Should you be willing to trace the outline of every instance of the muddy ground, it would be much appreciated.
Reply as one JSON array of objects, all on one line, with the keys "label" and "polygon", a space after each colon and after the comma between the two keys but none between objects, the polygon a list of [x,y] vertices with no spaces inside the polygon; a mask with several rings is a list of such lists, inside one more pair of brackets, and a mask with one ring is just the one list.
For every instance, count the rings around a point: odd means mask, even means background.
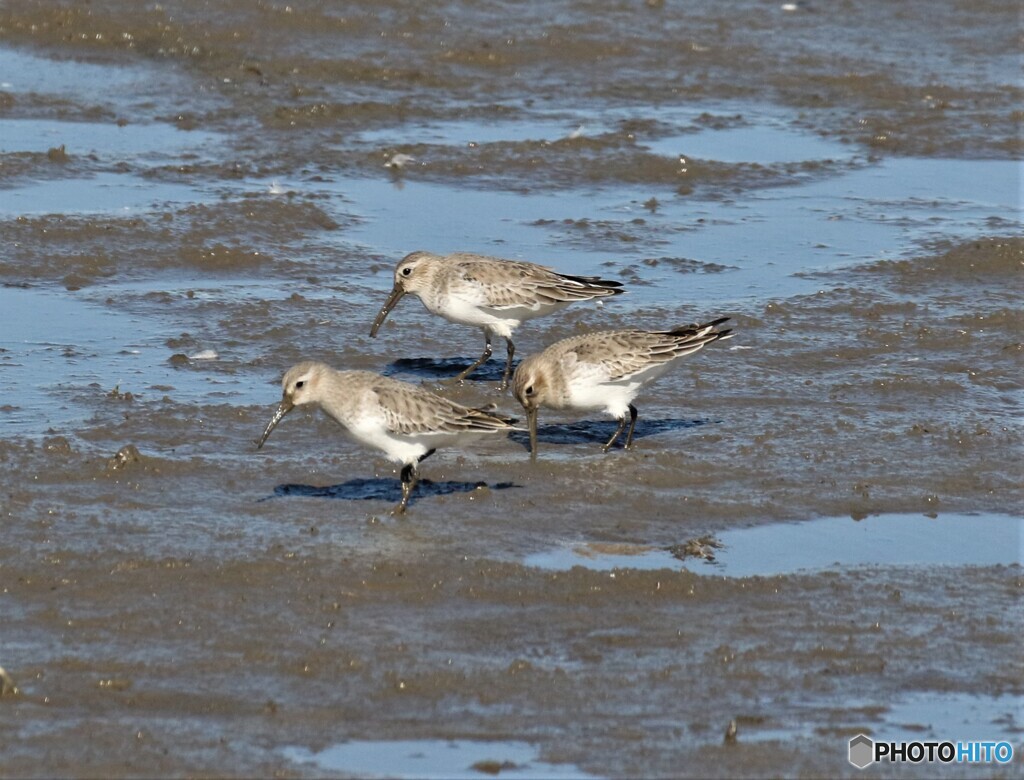
[{"label": "muddy ground", "polygon": [[[0,776],[345,776],[344,768],[298,762],[285,748],[321,749],[354,739],[529,741],[544,761],[601,777],[846,776],[849,736],[961,738],[943,708],[980,701],[984,714],[970,725],[1022,748],[1020,400],[1024,329],[1019,204],[999,199],[1021,145],[1015,3],[800,3],[642,3],[506,4],[138,3],[52,4],[12,1],[0,13],[0,197],[0,663],[12,679],[0,696]],[[631,291],[603,307],[580,306],[524,327],[516,339],[521,356],[584,329],[633,325],[653,328],[730,315],[737,337],[698,353],[640,397],[636,449],[599,452],[615,423],[598,415],[542,414],[540,462],[529,463],[525,434],[431,457],[407,518],[387,514],[401,493],[393,465],[345,440],[327,419],[293,412],[258,454],[253,445],[279,399],[279,375],[304,357],[434,385],[479,354],[479,334],[428,316],[414,299],[402,302],[375,340],[367,334],[400,255],[419,248],[517,256],[623,280]],[[1017,557],[1008,564],[845,566],[732,578],[708,562],[695,567],[548,570],[523,563],[532,554],[571,544],[670,547],[698,537],[785,521],[973,513],[1017,524]],[[665,138],[762,137],[763,159],[663,153]],[[919,166],[938,172],[915,189],[841,200],[850,177]],[[496,362],[467,384],[442,392],[515,413]],[[830,153],[778,156],[778,129]],[[771,210],[803,197],[808,221],[778,224]],[[897,718],[895,706],[918,697],[935,704],[919,720]],[[947,774],[1020,775],[1020,755],[1010,767],[944,769]],[[978,189],[944,193],[952,170]],[[415,158],[399,169],[384,168],[397,152]],[[934,766],[888,770],[930,776]]]}]

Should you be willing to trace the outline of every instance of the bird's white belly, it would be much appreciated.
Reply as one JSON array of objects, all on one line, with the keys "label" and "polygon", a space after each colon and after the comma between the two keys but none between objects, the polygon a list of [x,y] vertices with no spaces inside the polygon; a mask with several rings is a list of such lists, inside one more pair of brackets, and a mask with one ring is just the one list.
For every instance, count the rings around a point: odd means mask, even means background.
[{"label": "bird's white belly", "polygon": [[451,322],[480,327],[489,327],[494,325],[497,318],[482,309],[480,303],[461,295],[441,295],[437,296],[424,296],[422,299],[425,307],[433,313],[438,315]]},{"label": "bird's white belly", "polygon": [[343,428],[349,437],[362,444],[380,451],[391,461],[405,463],[413,463],[438,444],[427,444],[430,438],[437,434],[405,435],[393,433],[385,427],[383,419],[370,416],[363,416],[356,420],[342,420],[335,418]]},{"label": "bird's white belly", "polygon": [[584,385],[570,386],[570,392],[569,399],[571,407],[584,410],[593,410],[600,409],[615,417],[623,417],[628,411],[628,407],[641,386],[641,382],[604,382]]},{"label": "bird's white belly", "polygon": [[439,301],[435,312],[450,321],[463,324],[479,326],[491,325],[497,318],[483,308],[481,304],[465,297],[449,295]]},{"label": "bird's white belly", "polygon": [[365,418],[350,425],[344,425],[346,431],[354,439],[365,445],[382,451],[389,460],[405,464],[414,463],[431,450],[459,444],[489,435],[493,431],[426,431],[415,433],[401,434],[390,431],[380,421]]},{"label": "bird's white belly", "polygon": [[664,363],[650,366],[628,377],[616,380],[583,376],[579,376],[568,384],[569,402],[572,407],[582,409],[602,409],[618,419],[627,415],[629,406],[642,387],[658,378],[667,371],[673,361]]},{"label": "bird's white belly", "polygon": [[497,335],[506,338],[511,338],[513,331],[524,321],[564,308],[569,302],[549,303],[537,303],[533,305],[522,305],[498,308],[492,305],[482,295],[476,296],[463,291],[423,299],[424,304],[428,310],[452,322],[479,327],[486,328]]}]

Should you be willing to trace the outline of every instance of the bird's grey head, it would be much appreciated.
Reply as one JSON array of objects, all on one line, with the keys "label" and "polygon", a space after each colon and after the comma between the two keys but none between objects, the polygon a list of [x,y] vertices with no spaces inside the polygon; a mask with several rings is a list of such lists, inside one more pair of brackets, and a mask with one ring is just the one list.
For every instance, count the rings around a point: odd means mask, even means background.
[{"label": "bird's grey head", "polygon": [[318,402],[321,396],[323,379],[329,368],[324,364],[305,360],[287,371],[282,380],[282,398],[274,414],[257,443],[257,449],[262,448],[267,439],[282,419],[296,406]]},{"label": "bird's grey head", "polygon": [[547,396],[549,388],[549,383],[544,371],[544,365],[540,355],[533,355],[522,361],[515,371],[512,382],[513,395],[526,411],[530,442],[531,458],[535,460],[537,455],[538,432],[538,411]]},{"label": "bird's grey head", "polygon": [[547,379],[537,355],[533,355],[523,360],[516,369],[512,381],[512,389],[514,397],[527,411],[541,406],[545,400],[548,387]]},{"label": "bird's grey head", "polygon": [[437,255],[424,251],[417,251],[409,254],[400,261],[396,267],[394,277],[394,290],[400,289],[405,293],[414,293],[423,288],[430,276],[434,265],[433,261],[437,259]]},{"label": "bird's grey head", "polygon": [[286,372],[282,380],[282,401],[288,401],[293,407],[316,402],[319,396],[320,386],[327,367],[322,363],[310,361],[305,361],[294,366]]},{"label": "bird's grey head", "polygon": [[433,275],[437,256],[425,251],[416,251],[408,255],[399,262],[395,271],[393,288],[377,316],[371,327],[370,336],[374,337],[390,312],[406,293],[417,293],[427,287]]}]

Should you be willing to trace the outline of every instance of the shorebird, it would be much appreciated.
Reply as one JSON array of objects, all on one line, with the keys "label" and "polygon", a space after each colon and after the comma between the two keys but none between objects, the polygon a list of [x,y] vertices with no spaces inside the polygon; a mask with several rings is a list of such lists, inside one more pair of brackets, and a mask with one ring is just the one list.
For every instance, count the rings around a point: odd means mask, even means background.
[{"label": "shorebird", "polygon": [[564,275],[544,266],[526,262],[507,260],[467,253],[455,253],[444,256],[417,250],[398,262],[394,276],[394,287],[372,325],[370,336],[374,336],[390,312],[405,294],[417,295],[428,310],[450,321],[482,328],[485,338],[485,349],[480,358],[456,376],[454,381],[462,381],[492,356],[491,336],[500,336],[507,341],[507,360],[500,387],[507,388],[515,349],[512,339],[513,332],[523,322],[563,308],[573,302],[619,294],[623,292],[621,283],[593,277]]},{"label": "shorebird", "polygon": [[642,387],[658,378],[678,359],[699,350],[707,344],[730,337],[732,331],[716,329],[730,318],[721,318],[701,325],[694,324],[663,332],[650,332],[633,329],[596,332],[568,338],[555,343],[540,353],[526,358],[517,368],[513,380],[513,394],[527,412],[532,458],[536,458],[538,409],[543,406],[559,409],[603,409],[619,421],[616,432],[602,448],[607,453],[625,428],[627,411],[631,420],[624,448],[630,449],[638,413],[632,402]]},{"label": "shorebird", "polygon": [[297,406],[313,405],[340,424],[350,437],[366,445],[382,450],[389,459],[404,464],[401,472],[402,498],[393,513],[403,514],[418,480],[417,465],[441,447],[463,443],[479,436],[508,432],[512,428],[513,420],[484,410],[465,407],[420,387],[365,371],[340,371],[318,362],[307,361],[298,364],[287,371],[282,380],[282,399],[273,416],[257,443],[257,449],[261,448],[273,430],[287,413]]}]

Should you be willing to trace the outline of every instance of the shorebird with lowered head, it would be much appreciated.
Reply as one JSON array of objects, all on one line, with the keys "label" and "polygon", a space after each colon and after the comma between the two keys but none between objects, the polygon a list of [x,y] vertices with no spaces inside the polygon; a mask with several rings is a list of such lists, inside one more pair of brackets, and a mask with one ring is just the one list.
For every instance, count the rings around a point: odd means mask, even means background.
[{"label": "shorebird with lowered head", "polygon": [[306,361],[292,367],[282,378],[282,401],[257,443],[258,450],[285,415],[297,406],[316,406],[341,426],[349,436],[359,442],[382,451],[390,460],[404,464],[401,471],[402,499],[393,512],[403,514],[418,480],[417,465],[441,447],[463,444],[483,436],[503,435],[513,428],[513,420],[484,410],[465,407],[420,387],[365,371],[340,371],[318,362]]},{"label": "shorebird with lowered head", "polygon": [[619,423],[615,433],[602,448],[607,453],[624,430],[628,413],[630,421],[625,447],[630,449],[638,413],[632,402],[642,387],[658,378],[680,359],[713,342],[731,337],[731,329],[717,330],[728,318],[720,318],[701,325],[682,326],[670,331],[651,332],[634,329],[602,331],[571,337],[553,344],[540,353],[524,359],[516,369],[512,384],[515,397],[526,410],[529,428],[531,457],[536,459],[538,410],[542,406],[558,409],[603,410],[617,419]]},{"label": "shorebird with lowered head", "polygon": [[507,342],[507,358],[500,389],[507,388],[514,354],[513,332],[523,322],[558,310],[574,302],[616,295],[623,292],[621,283],[593,277],[565,275],[540,265],[467,253],[454,253],[444,256],[417,250],[398,262],[394,276],[394,286],[373,324],[369,335],[374,336],[391,311],[406,293],[417,295],[428,310],[452,322],[480,327],[485,335],[485,349],[480,358],[454,378],[461,382],[492,356],[491,337],[500,336]]}]

